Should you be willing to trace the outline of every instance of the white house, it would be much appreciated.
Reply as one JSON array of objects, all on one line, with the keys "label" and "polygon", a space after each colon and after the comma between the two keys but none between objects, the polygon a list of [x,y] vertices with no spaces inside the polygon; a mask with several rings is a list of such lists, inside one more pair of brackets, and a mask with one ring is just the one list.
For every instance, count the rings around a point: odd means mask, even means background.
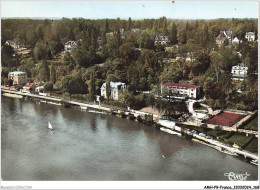
[{"label": "white house", "polygon": [[246,32],[245,38],[249,41],[255,41],[255,32]]},{"label": "white house", "polygon": [[7,40],[5,44],[10,46],[14,48],[15,49],[24,48],[24,44],[20,41],[16,40]]},{"label": "white house", "polygon": [[13,81],[13,85],[22,85],[26,84],[27,80],[27,74],[25,72],[19,71],[15,71],[13,72],[9,72],[8,75],[8,79],[14,80]]},{"label": "white house", "polygon": [[237,80],[244,81],[247,75],[247,73],[248,67],[243,63],[241,63],[237,65],[232,67],[231,74],[232,74],[232,78],[233,80]]},{"label": "white house", "polygon": [[167,45],[169,42],[168,36],[160,35],[156,35],[155,38],[154,45]]},{"label": "white house", "polygon": [[172,91],[174,94],[174,92],[180,95],[181,96],[185,96],[192,99],[196,99],[199,98],[200,94],[200,86],[191,84],[176,83],[168,82],[161,85],[161,93],[163,93],[163,88],[167,88],[167,89]]},{"label": "white house", "polygon": [[71,52],[72,49],[76,46],[77,46],[77,42],[73,41],[69,41],[65,43],[64,46],[64,50],[67,52]]},{"label": "white house", "polygon": [[235,45],[237,45],[242,42],[236,37],[232,40],[232,44]]},{"label": "white house", "polygon": [[[117,82],[110,82],[111,96],[110,98],[114,100],[118,100],[118,96],[120,92],[123,92],[124,94],[126,87],[125,83]],[[103,83],[103,84],[101,88],[101,96],[105,96],[103,97],[107,98],[106,93],[106,83]]]},{"label": "white house", "polygon": [[131,31],[134,32],[138,32],[142,29],[138,28],[131,28]]}]

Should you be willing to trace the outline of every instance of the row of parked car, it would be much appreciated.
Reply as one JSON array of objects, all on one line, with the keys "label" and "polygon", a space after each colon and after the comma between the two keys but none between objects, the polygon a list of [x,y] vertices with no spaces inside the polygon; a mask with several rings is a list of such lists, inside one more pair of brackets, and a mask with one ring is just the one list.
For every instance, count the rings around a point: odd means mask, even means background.
[{"label": "row of parked car", "polygon": [[195,130],[191,130],[187,128],[185,128],[184,131],[185,132],[189,135],[195,135],[193,134],[198,135],[207,139],[211,139],[213,138],[203,133],[199,133]]}]

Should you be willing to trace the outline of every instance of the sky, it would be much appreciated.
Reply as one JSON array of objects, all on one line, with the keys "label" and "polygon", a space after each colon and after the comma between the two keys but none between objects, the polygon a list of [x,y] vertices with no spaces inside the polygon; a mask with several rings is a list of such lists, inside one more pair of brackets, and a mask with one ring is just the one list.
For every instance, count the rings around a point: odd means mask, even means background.
[{"label": "sky", "polygon": [[78,17],[91,19],[114,18],[128,19],[130,17],[133,19],[154,18],[158,18],[164,16],[175,19],[205,19],[228,18],[258,18],[258,6],[257,1],[174,1],[174,3],[171,1],[97,1],[70,1],[66,0],[52,1],[48,0],[43,1],[7,0],[1,0],[1,18],[10,17],[35,17],[60,18],[64,17],[69,18],[78,18]]}]

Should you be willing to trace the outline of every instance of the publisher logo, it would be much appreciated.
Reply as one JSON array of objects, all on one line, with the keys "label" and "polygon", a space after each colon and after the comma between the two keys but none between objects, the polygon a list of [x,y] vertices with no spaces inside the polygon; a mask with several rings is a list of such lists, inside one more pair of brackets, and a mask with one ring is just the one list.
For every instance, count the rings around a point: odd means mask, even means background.
[{"label": "publisher logo", "polygon": [[246,172],[245,174],[239,173],[229,172],[231,173],[224,173],[224,176],[227,176],[230,181],[246,181],[247,177],[251,175]]}]

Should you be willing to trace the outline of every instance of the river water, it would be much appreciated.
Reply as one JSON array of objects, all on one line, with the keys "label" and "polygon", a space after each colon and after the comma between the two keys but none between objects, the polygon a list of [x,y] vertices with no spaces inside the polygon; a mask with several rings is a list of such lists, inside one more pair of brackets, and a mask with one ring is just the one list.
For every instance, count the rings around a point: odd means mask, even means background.
[{"label": "river water", "polygon": [[[224,154],[214,149],[183,138],[165,133],[153,127],[148,127],[133,121],[103,114],[89,113],[73,109],[67,109],[60,106],[42,103],[38,104],[34,101],[9,98],[1,96],[1,144],[2,148],[1,157],[2,180],[8,180],[17,181],[21,180],[26,181],[47,181],[52,180],[57,181],[66,180],[64,181],[109,180],[228,180],[224,173],[234,172],[237,173],[246,173],[250,174],[247,180],[258,180],[257,167],[238,158]],[[49,120],[55,130],[51,132],[47,128]]]}]

